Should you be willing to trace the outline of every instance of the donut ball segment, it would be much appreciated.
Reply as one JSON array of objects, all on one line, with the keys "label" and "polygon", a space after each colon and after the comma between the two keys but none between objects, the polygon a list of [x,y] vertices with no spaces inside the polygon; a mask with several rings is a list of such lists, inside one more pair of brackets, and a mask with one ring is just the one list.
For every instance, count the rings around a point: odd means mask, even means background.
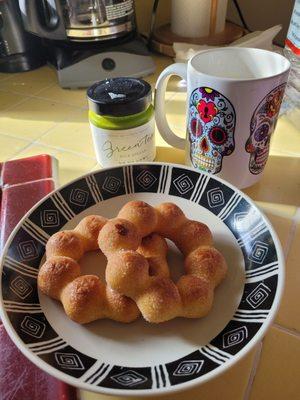
[{"label": "donut ball segment", "polygon": [[168,246],[166,240],[158,234],[153,233],[143,238],[140,246],[138,247],[137,252],[143,256],[147,261],[149,265],[149,275],[152,276],[170,278],[170,273],[167,258]]},{"label": "donut ball segment", "polygon": [[[139,288],[143,283],[143,278],[148,279],[149,274],[156,277],[169,277],[169,270],[166,258],[168,247],[166,241],[157,234],[152,234],[142,238],[136,226],[131,222],[121,218],[116,218],[107,222],[99,234],[98,241],[100,248],[108,259],[108,264],[106,268],[106,280],[109,275],[114,282],[114,289],[120,292],[124,290],[133,294],[137,281]],[[113,267],[108,270],[109,264]]]},{"label": "donut ball segment", "polygon": [[[172,203],[164,203],[155,208],[143,202],[129,202],[122,208],[119,214],[122,218],[127,219],[132,223],[131,232],[127,232],[128,237],[134,237],[134,231],[149,233],[150,227],[160,235],[153,234],[143,239],[138,247],[135,241],[130,240],[124,245],[123,241],[117,240],[114,233],[116,220],[108,222],[99,234],[98,242],[100,248],[108,258],[108,264],[106,270],[106,280],[113,289],[135,300],[144,318],[150,322],[157,323],[169,320],[178,316],[193,318],[204,317],[210,310],[213,304],[214,288],[225,278],[227,267],[224,257],[213,246],[212,235],[208,227],[200,222],[187,219],[181,209]],[[167,250],[161,235],[173,241],[185,256],[185,274],[179,280],[176,285],[169,277],[166,258]],[[156,217],[148,218],[154,213]],[[112,240],[107,247],[108,239]]]},{"label": "donut ball segment", "polygon": [[107,221],[104,217],[92,215],[82,219],[74,230],[61,231],[51,236],[46,246],[46,261],[39,270],[38,279],[38,286],[43,293],[57,300],[61,301],[67,315],[76,322],[83,324],[102,318],[108,318],[122,322],[130,322],[138,318],[140,313],[134,301],[108,287],[102,282],[100,278],[94,275],[81,275],[81,270],[78,260],[88,251],[99,249],[97,240],[99,233]]}]

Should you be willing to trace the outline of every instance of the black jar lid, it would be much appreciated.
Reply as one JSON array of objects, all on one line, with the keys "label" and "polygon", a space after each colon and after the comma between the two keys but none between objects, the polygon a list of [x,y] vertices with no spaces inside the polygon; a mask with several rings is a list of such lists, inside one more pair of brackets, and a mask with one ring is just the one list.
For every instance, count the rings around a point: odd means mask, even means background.
[{"label": "black jar lid", "polygon": [[113,78],[94,83],[87,91],[87,96],[89,105],[89,109],[99,115],[118,116],[126,116],[139,113],[146,110],[151,103],[152,97],[152,92],[150,84],[143,80],[134,78],[125,77]]}]

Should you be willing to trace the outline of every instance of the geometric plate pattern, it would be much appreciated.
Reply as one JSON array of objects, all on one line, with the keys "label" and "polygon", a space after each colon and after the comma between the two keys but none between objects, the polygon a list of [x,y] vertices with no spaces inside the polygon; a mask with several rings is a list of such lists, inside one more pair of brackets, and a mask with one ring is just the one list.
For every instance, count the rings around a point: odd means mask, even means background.
[{"label": "geometric plate pattern", "polygon": [[[14,234],[3,258],[2,291],[8,318],[16,333],[35,357],[39,357],[56,369],[76,379],[81,379],[93,390],[98,387],[131,391],[140,390],[150,391],[184,383],[201,377],[229,361],[247,345],[262,327],[272,307],[276,294],[279,270],[277,254],[273,239],[261,214],[244,196],[222,182],[201,172],[191,169],[164,164],[140,164],[112,168],[90,174],[57,190],[49,196],[27,216],[26,220]],[[76,215],[100,202],[131,193],[144,193],[142,192],[164,193],[199,204],[220,219],[233,234],[244,255],[245,271],[245,282],[244,291],[239,305],[232,319],[210,343],[179,359],[163,364],[138,368],[111,365],[95,359],[75,349],[58,336],[48,322],[39,305],[36,279],[40,261],[45,251],[45,238],[57,231]]]}]

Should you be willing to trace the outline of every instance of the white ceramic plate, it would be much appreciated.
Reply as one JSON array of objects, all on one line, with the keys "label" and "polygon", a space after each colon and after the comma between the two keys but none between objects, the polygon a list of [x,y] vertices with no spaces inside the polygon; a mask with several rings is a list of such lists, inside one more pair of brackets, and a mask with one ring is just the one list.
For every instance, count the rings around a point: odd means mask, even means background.
[{"label": "white ceramic plate", "polygon": [[[3,322],[12,339],[24,354],[40,368],[71,385],[97,392],[119,395],[151,395],[175,391],[202,383],[216,376],[237,362],[260,340],[273,319],[279,304],[284,281],[284,264],[280,244],[271,225],[249,198],[229,184],[206,174],[178,165],[151,163],[105,169],[82,177],[52,193],[36,205],[20,222],[9,239],[3,253],[2,263],[1,304]],[[182,208],[188,217],[207,223],[213,233],[216,247],[225,255],[229,268],[228,275],[223,283],[216,289],[213,309],[207,317],[200,319],[177,319],[157,325],[146,323],[142,318],[130,324],[123,324],[108,320],[99,320],[82,327],[68,319],[64,313],[61,304],[39,293],[36,280],[39,267],[43,260],[46,242],[50,235],[60,230],[73,228],[83,216],[98,213],[106,217],[114,217],[124,204],[133,199],[143,200],[153,205],[168,201],[173,202]],[[84,273],[104,274],[106,259],[95,251],[85,255],[81,263]],[[182,273],[182,256],[170,242],[169,262],[174,280]]]}]

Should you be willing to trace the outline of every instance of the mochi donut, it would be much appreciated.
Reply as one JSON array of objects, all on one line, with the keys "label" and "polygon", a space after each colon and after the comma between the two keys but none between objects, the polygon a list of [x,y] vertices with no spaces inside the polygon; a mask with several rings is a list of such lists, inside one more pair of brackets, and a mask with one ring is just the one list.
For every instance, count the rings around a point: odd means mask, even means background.
[{"label": "mochi donut", "polygon": [[[82,219],[76,227],[72,230],[61,231],[51,236],[46,245],[46,262],[41,266],[38,276],[38,287],[45,294],[53,298],[62,302],[66,314],[73,320],[81,324],[87,323],[102,318],[109,318],[118,321],[127,323],[137,319],[140,313],[134,301],[115,291],[102,282],[98,276],[92,275],[81,275],[81,268],[78,262],[85,252],[99,249],[97,241],[99,233],[107,221],[104,217],[96,215],[91,215]],[[139,244],[140,242],[137,238],[134,243]]]},{"label": "mochi donut", "polygon": [[[120,211],[117,218],[107,221],[99,233],[98,240],[99,247],[107,258],[106,277],[107,284],[115,291],[130,298],[135,301],[144,318],[149,322],[158,323],[178,317],[198,318],[207,315],[213,305],[214,290],[226,276],[227,265],[223,256],[213,245],[212,234],[206,225],[197,221],[189,220],[178,206],[172,203],[163,203],[155,208],[142,201],[134,201],[126,204]],[[167,272],[166,248],[158,238],[162,237],[172,240],[185,257],[184,264],[185,274],[174,284]],[[139,244],[138,235],[149,235]],[[159,247],[156,241],[160,243]]]},{"label": "mochi donut", "polygon": [[[98,215],[91,215],[82,219],[76,227],[72,230],[61,231],[51,236],[46,245],[46,261],[39,270],[38,279],[38,286],[43,293],[61,302],[67,315],[76,322],[82,324],[103,318],[109,318],[116,321],[128,323],[133,321],[139,317],[140,313],[138,308],[133,300],[119,293],[103,283],[99,277],[94,275],[82,275],[80,266],[78,262],[86,251],[99,250],[98,243],[98,237],[99,233],[108,220]],[[169,272],[166,258],[168,246],[165,240],[156,233],[143,239],[130,221],[121,220],[115,226],[116,230],[115,234],[108,238],[106,246],[110,251],[114,250],[114,243],[118,243],[119,247],[125,248],[137,247],[139,253],[143,255],[150,265],[152,275],[169,277]],[[127,231],[132,234],[123,236]]]}]

